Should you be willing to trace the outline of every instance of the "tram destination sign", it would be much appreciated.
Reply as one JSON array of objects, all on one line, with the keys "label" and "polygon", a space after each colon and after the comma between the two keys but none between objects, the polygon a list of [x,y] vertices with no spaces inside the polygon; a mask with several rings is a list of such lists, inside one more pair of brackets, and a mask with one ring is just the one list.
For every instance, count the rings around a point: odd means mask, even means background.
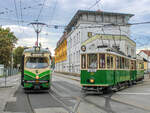
[{"label": "tram destination sign", "polygon": [[88,69],[88,72],[96,72],[98,70],[94,69]]},{"label": "tram destination sign", "polygon": [[44,56],[44,54],[42,53],[31,53],[31,55],[37,57]]}]

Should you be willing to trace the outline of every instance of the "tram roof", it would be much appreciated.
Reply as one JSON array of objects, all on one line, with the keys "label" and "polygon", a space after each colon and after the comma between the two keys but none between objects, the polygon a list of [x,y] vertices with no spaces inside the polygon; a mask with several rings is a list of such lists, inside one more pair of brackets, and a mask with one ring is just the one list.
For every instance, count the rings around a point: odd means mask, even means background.
[{"label": "tram roof", "polygon": [[[33,48],[26,49],[25,48],[24,53],[37,53],[36,49],[35,51],[36,47],[31,47]],[[38,53],[50,53],[49,49],[47,48],[42,48],[38,47],[39,49]]]},{"label": "tram roof", "polygon": [[[136,57],[132,57],[124,55],[116,51],[112,51],[102,50],[104,51],[94,52],[83,52],[80,54],[98,54],[96,53],[106,54],[117,55],[115,56],[123,57],[129,59],[134,60],[138,59]],[[105,49],[109,49],[111,48],[107,48]],[[142,59],[141,58],[141,60],[142,60]]]}]

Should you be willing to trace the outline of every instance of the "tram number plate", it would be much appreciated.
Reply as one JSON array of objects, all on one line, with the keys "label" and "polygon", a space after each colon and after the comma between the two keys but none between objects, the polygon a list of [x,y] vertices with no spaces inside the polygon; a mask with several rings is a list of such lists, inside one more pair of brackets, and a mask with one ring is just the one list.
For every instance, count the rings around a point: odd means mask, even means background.
[{"label": "tram number plate", "polygon": [[39,85],[35,85],[34,88],[35,89],[40,89],[40,86]]},{"label": "tram number plate", "polygon": [[88,72],[96,72],[96,69],[88,69]]}]

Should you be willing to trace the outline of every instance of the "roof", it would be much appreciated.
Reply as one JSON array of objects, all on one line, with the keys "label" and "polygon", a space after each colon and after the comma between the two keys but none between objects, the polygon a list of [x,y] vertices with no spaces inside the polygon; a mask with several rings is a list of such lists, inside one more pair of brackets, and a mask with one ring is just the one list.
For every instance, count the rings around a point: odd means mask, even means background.
[{"label": "roof", "polygon": [[[32,48],[26,49],[25,48],[24,53],[37,53],[35,50],[35,47]],[[50,51],[49,50],[44,48],[40,48],[40,51],[38,53],[50,53]]]},{"label": "roof", "polygon": [[70,29],[70,27],[74,25],[78,20],[80,16],[80,15],[85,14],[89,14],[102,15],[118,15],[119,17],[119,15],[132,17],[133,16],[135,15],[133,14],[119,13],[110,12],[100,11],[96,11],[82,10],[78,10],[71,20],[69,24],[67,25],[66,30]]},{"label": "roof", "polygon": [[139,53],[143,52],[147,55],[150,56],[150,50],[141,50]]}]

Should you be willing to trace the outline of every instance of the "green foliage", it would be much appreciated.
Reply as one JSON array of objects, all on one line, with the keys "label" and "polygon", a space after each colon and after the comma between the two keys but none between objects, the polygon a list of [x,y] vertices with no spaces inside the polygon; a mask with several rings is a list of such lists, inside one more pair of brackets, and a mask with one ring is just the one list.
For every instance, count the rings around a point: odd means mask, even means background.
[{"label": "green foliage", "polygon": [[17,39],[13,32],[11,32],[9,28],[7,28],[5,29],[0,27],[0,64],[4,64],[6,66],[4,67],[10,66],[11,62],[11,58],[13,47],[14,47],[16,42],[17,42]]},{"label": "green foliage", "polygon": [[18,47],[15,49],[14,49],[13,53],[14,63],[14,67],[17,67],[17,64],[20,64],[21,66],[21,60],[24,49],[25,48],[20,46]]}]

